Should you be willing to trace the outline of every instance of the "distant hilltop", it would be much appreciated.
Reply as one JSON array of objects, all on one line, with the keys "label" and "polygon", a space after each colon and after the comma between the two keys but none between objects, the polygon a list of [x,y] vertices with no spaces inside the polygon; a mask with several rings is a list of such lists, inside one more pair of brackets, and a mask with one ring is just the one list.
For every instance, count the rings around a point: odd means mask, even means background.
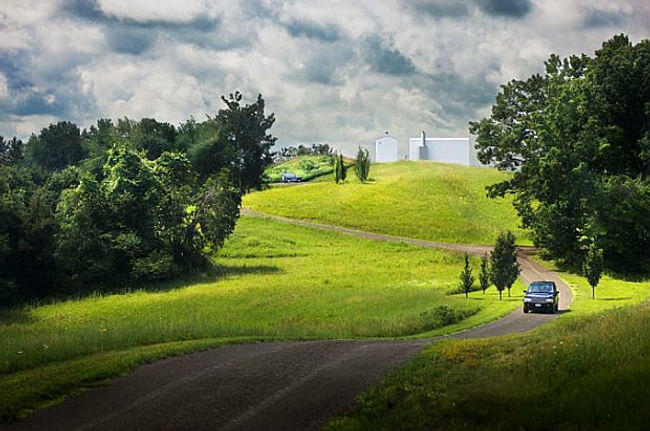
[{"label": "distant hilltop", "polygon": [[[419,138],[410,138],[408,148],[408,160],[424,160],[447,163],[452,163],[467,166],[471,165],[470,138],[426,138],[426,134],[423,130]],[[385,131],[385,135],[377,139],[375,144],[376,154],[376,162],[381,163],[398,161],[398,140]]]}]

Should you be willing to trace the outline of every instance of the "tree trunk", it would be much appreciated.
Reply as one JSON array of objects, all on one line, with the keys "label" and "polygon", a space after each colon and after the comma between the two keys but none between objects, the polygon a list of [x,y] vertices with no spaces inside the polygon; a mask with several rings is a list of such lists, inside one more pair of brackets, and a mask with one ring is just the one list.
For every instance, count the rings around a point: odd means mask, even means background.
[{"label": "tree trunk", "polygon": [[511,290],[509,286],[508,291],[508,298],[512,297],[511,296],[510,290]]},{"label": "tree trunk", "polygon": [[465,291],[466,298],[468,298],[468,291]]},{"label": "tree trunk", "polygon": [[592,299],[595,299],[595,288],[596,287],[592,286]]},{"label": "tree trunk", "polygon": [[502,300],[502,290],[499,290],[500,300],[501,302]]}]

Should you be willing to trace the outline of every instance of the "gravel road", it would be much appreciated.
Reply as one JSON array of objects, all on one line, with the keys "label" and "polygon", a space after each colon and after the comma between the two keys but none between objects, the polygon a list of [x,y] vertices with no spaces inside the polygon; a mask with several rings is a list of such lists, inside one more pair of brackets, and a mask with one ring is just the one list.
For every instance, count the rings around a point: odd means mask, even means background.
[{"label": "gravel road", "polygon": [[[386,373],[402,365],[427,345],[442,337],[415,340],[358,340],[273,342],[226,346],[204,352],[163,360],[140,367],[128,376],[116,379],[106,386],[92,390],[56,406],[40,411],[23,421],[1,429],[16,430],[289,430],[317,429],[332,415],[344,413],[353,407],[355,395],[380,381]],[[252,216],[268,217],[293,224],[328,230],[375,240],[405,242],[413,245],[479,254],[491,251],[489,246],[438,243],[379,234],[261,214],[244,208],[243,213]],[[519,309],[503,318],[453,335],[457,339],[495,336],[530,330],[558,316],[549,314],[525,314]],[[570,289],[557,275],[528,258],[529,248],[520,248],[518,257],[522,280],[527,283],[535,279],[555,280],[560,290],[560,310],[568,309],[572,298]]]}]

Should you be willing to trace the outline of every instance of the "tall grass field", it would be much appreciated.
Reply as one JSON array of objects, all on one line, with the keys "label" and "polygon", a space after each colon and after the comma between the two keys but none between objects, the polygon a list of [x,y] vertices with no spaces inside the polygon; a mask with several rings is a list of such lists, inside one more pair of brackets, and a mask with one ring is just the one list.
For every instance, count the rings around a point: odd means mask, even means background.
[{"label": "tall grass field", "polygon": [[344,184],[336,184],[330,177],[323,177],[318,181],[297,187],[275,188],[247,195],[244,199],[244,205],[258,211],[278,215],[339,225],[357,229],[449,243],[492,244],[501,231],[512,230],[520,244],[531,244],[527,233],[519,227],[519,220],[509,198],[489,199],[485,187],[508,178],[508,174],[491,169],[427,162],[397,162],[382,164],[372,164],[370,174],[371,181],[364,184],[358,182],[351,170]]}]

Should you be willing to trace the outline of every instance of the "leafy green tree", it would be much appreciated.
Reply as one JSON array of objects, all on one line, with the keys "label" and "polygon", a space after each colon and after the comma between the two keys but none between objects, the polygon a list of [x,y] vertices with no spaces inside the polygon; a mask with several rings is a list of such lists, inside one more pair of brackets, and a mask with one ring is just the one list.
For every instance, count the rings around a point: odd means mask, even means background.
[{"label": "leafy green tree", "polygon": [[491,280],[499,292],[500,300],[502,300],[502,291],[507,288],[509,298],[510,296],[510,290],[519,275],[520,269],[516,259],[517,250],[515,244],[515,236],[509,231],[499,235],[491,255],[491,268],[490,272]]},{"label": "leafy green tree", "polygon": [[583,272],[589,283],[592,288],[592,298],[595,298],[595,289],[599,282],[603,272],[603,251],[597,247],[595,241],[592,241],[588,249],[583,266]]},{"label": "leafy green tree", "polygon": [[489,196],[514,195],[514,205],[521,217],[524,226],[532,230],[535,244],[546,249],[553,258],[578,269],[585,257],[580,241],[585,232],[599,237],[605,261],[610,268],[624,272],[650,272],[650,254],[644,252],[650,248],[650,218],[642,216],[650,210],[650,106],[650,86],[647,77],[650,66],[650,41],[644,40],[633,46],[625,35],[618,35],[605,42],[593,57],[582,55],[563,59],[553,54],[546,63],[546,73],[523,80],[513,80],[502,86],[489,118],[470,123],[470,132],[475,134],[479,160],[513,172],[510,178],[489,188]]},{"label": "leafy green tree", "polygon": [[49,125],[47,128],[43,128],[38,136],[32,135],[27,144],[25,150],[27,160],[32,163],[47,171],[61,170],[70,165],[75,164],[87,156],[81,144],[81,138],[79,129],[74,123],[64,121]]},{"label": "leafy green tree", "polygon": [[464,258],[464,268],[460,275],[460,282],[459,286],[460,290],[464,292],[467,299],[469,294],[472,289],[475,280],[472,274],[472,270],[469,261],[469,257],[467,253],[465,253]]},{"label": "leafy green tree", "polygon": [[359,147],[354,167],[356,175],[360,182],[364,182],[368,179],[370,168],[370,161],[369,152],[367,149],[363,149]]},{"label": "leafy green tree", "polygon": [[230,181],[242,194],[262,186],[262,175],[266,166],[273,162],[270,150],[277,139],[267,132],[275,122],[274,114],[265,115],[265,102],[260,93],[255,103],[242,105],[242,93],[236,92],[226,97],[222,96],[222,100],[228,108],[219,111],[215,119],[219,127],[219,136],[230,144],[232,153],[229,166],[223,166],[218,169],[228,168]]},{"label": "leafy green tree", "polygon": [[481,258],[481,263],[479,277],[479,281],[482,292],[485,294],[485,291],[489,288],[490,284],[490,275],[488,263],[488,258],[486,253]]}]

